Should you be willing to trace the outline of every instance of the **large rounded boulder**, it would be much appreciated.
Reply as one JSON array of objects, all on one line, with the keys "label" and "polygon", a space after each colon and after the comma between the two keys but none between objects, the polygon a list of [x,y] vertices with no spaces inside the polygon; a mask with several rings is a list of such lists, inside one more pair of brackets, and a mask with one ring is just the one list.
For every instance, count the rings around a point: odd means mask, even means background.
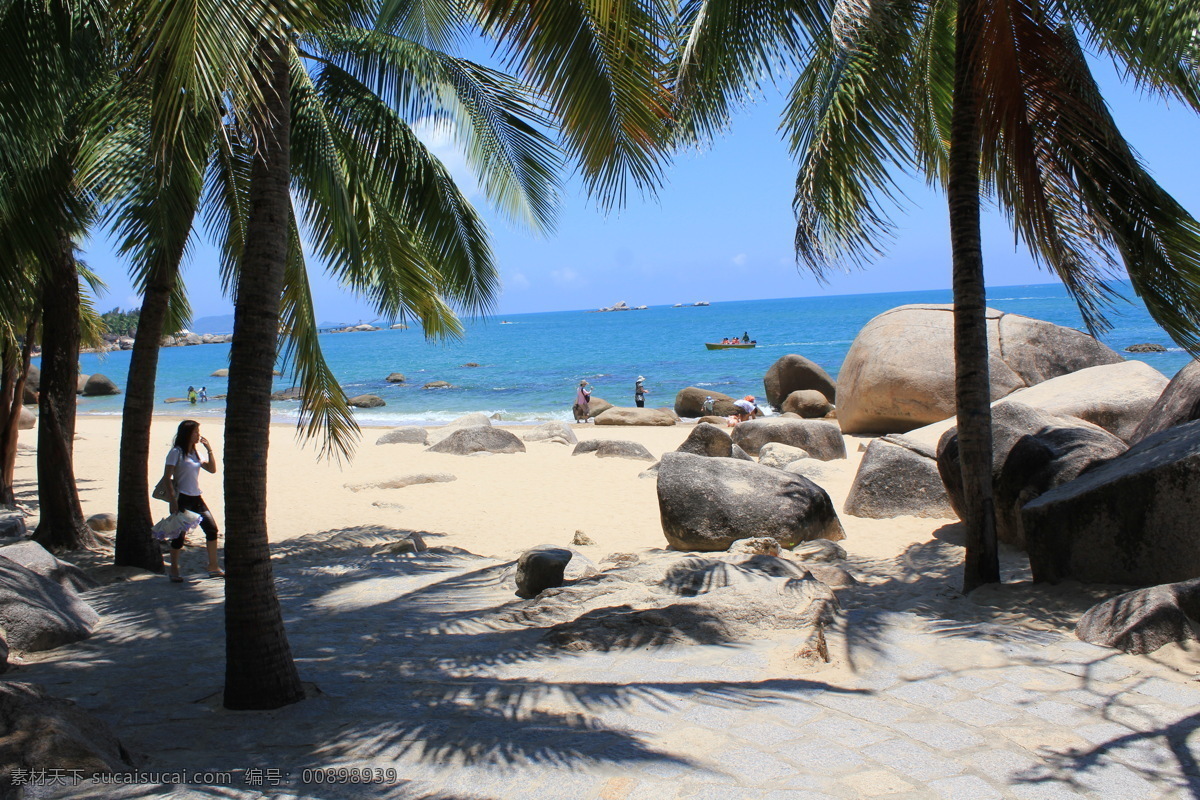
[{"label": "large rounded boulder", "polygon": [[527,442],[541,441],[572,445],[578,443],[578,438],[568,424],[557,421],[550,421],[534,427],[524,435],[523,439]]},{"label": "large rounded boulder", "polygon": [[19,412],[18,425],[18,430],[27,430],[35,428],[37,424],[37,415],[27,407],[22,405]]},{"label": "large rounded boulder", "polygon": [[750,455],[757,456],[762,446],[770,442],[776,442],[801,448],[815,458],[825,461],[846,458],[845,444],[839,427],[835,424],[828,422],[795,418],[769,418],[751,420],[738,425],[733,429],[732,440]]},{"label": "large rounded boulder", "polygon": [[349,398],[346,403],[352,407],[368,409],[382,407],[386,405],[385,401],[377,395],[371,394],[365,394]]},{"label": "large rounded boulder", "polygon": [[882,519],[906,515],[931,518],[952,518],[956,516],[940,477],[934,450],[920,442],[898,435],[889,435],[872,441],[865,452],[843,507],[844,512],[856,517]]},{"label": "large rounded boulder", "polygon": [[782,409],[783,413],[793,413],[803,418],[820,418],[825,416],[834,408],[825,395],[816,390],[807,389],[793,391],[783,400]]},{"label": "large rounded boulder", "polygon": [[674,403],[674,411],[679,417],[697,418],[708,414],[704,408],[705,397],[713,397],[713,407],[711,414],[718,416],[729,416],[739,411],[733,403],[733,398],[723,393],[696,387],[686,387],[677,394]]},{"label": "large rounded boulder", "polygon": [[1131,443],[1139,442],[1152,435],[1172,427],[1200,419],[1200,361],[1193,360],[1181,369],[1170,382],[1130,437]]},{"label": "large rounded boulder", "polygon": [[626,407],[612,407],[594,417],[596,425],[631,426],[673,426],[677,424],[677,419],[675,415],[670,409]]},{"label": "large rounded boulder", "polygon": [[112,380],[105,376],[97,373],[90,376],[85,385],[83,391],[83,396],[106,396],[120,394],[120,390]]},{"label": "large rounded boulder", "polygon": [[[1094,464],[1120,454],[1127,449],[1122,441],[1098,426],[1075,418],[1056,415],[1015,402],[1005,402],[992,406],[992,476],[998,539],[1015,547],[1024,548],[1025,538],[1020,522],[1018,501],[1023,505],[1054,486],[1067,482]],[[965,500],[956,427],[952,427],[943,434],[937,450],[937,468],[954,512],[961,518],[965,516]]]},{"label": "large rounded boulder", "polygon": [[682,444],[677,448],[677,452],[682,452],[709,457],[733,457],[733,450],[735,446],[730,436],[722,429],[709,423],[701,422],[692,430]]},{"label": "large rounded boulder", "polygon": [[769,404],[777,410],[782,409],[784,400],[794,392],[802,390],[817,390],[832,404],[837,403],[837,385],[824,369],[811,360],[796,354],[788,354],[777,360],[764,375],[764,390]]},{"label": "large rounded boulder", "polygon": [[1035,386],[1014,392],[998,404],[1018,403],[1060,416],[1071,417],[1098,425],[1127,443],[1159,399],[1170,381],[1157,370],[1141,361],[1126,361],[1121,363],[1092,367],[1047,380]]},{"label": "large rounded boulder", "polygon": [[457,429],[435,444],[427,448],[426,452],[444,453],[458,455],[469,455],[477,453],[511,453],[526,452],[525,445],[517,436],[500,428],[477,426]]},{"label": "large rounded boulder", "polygon": [[755,537],[771,537],[787,548],[814,539],[843,540],[845,534],[828,494],[813,482],[796,474],[734,459],[705,457],[686,453],[665,453],[658,469],[657,491],[662,526],[669,544],[679,550],[724,551],[737,540]]},{"label": "large rounded boulder", "polygon": [[1021,514],[1034,581],[1056,582],[1070,578],[1086,582],[1117,583],[1143,586],[1184,581],[1200,576],[1200,420],[1167,429],[1138,443],[1123,454],[1090,468],[1075,479],[1051,489],[1023,507]]},{"label": "large rounded boulder", "polygon": [[[844,433],[902,433],[955,415],[953,322],[952,305],[906,305],[887,311],[869,321],[857,335],[842,365],[838,380],[838,419]],[[1122,362],[1122,357],[1090,336],[1077,330],[1018,315],[986,309],[992,401],[1000,399],[1017,390],[1088,367]]]}]

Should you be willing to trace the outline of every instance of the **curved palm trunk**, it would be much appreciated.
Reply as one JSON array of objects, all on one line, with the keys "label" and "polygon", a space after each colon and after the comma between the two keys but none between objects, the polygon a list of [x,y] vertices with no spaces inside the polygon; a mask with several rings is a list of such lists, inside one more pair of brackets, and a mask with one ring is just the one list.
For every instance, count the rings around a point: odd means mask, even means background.
[{"label": "curved palm trunk", "polygon": [[953,110],[950,133],[948,196],[952,247],[957,421],[958,442],[964,494],[966,539],[963,591],[968,592],[982,584],[1000,582],[992,485],[992,444],[985,288],[980,226],[980,135],[978,125],[976,79],[971,43],[978,0],[958,0]]},{"label": "curved palm trunk", "polygon": [[73,467],[73,441],[75,430],[80,334],[80,301],[77,266],[73,243],[68,235],[62,233],[54,263],[46,269],[42,292],[43,326],[37,457],[39,519],[33,538],[49,550],[56,551],[96,546],[98,540],[84,522]]},{"label": "curved palm trunk", "polygon": [[238,276],[225,431],[226,460],[225,485],[227,586],[225,611],[227,656],[224,706],[233,709],[271,709],[303,699],[303,691],[286,636],[273,581],[266,520],[267,476],[271,388],[279,334],[280,303],[288,249],[290,210],[290,124],[288,64],[284,52],[271,53],[272,74],[264,77],[262,91],[265,106],[255,124],[258,157],[254,160],[249,197],[250,209],[243,256]]},{"label": "curved palm trunk", "polygon": [[148,475],[150,440],[156,375],[162,335],[172,290],[179,268],[161,267],[152,274],[144,294],[131,356],[122,416],[116,533],[114,564],[132,566],[162,573],[164,566],[161,550],[151,535],[153,520],[150,504]]},{"label": "curved palm trunk", "polygon": [[[37,321],[35,316],[28,325],[25,340],[19,354],[19,361],[14,357],[15,378],[12,382],[11,396],[6,389],[0,394],[8,404],[4,419],[4,427],[0,435],[0,504],[11,505],[15,503],[14,475],[19,435],[19,424],[22,402],[31,362],[33,341],[36,335]],[[6,361],[5,368],[5,379],[7,384],[9,378],[9,367]]]}]

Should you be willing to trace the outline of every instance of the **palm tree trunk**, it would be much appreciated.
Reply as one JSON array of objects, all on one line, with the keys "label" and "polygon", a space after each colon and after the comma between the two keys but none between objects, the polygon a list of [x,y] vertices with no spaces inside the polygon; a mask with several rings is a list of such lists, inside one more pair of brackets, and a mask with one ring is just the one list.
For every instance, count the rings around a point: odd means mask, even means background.
[{"label": "palm tree trunk", "polygon": [[252,169],[245,247],[238,275],[225,430],[226,468],[224,484],[227,533],[226,548],[226,670],[224,706],[233,709],[272,709],[303,699],[303,690],[286,635],[273,580],[266,520],[267,476],[271,389],[279,335],[280,304],[289,242],[290,198],[290,123],[288,62],[281,44],[270,55],[271,74],[263,77],[263,108],[254,123],[258,154]]},{"label": "palm tree trunk", "polygon": [[[35,314],[29,322],[24,343],[19,353],[19,359],[15,363],[16,376],[13,385],[11,397],[5,392],[0,394],[9,402],[7,413],[4,418],[4,426],[0,439],[0,504],[11,505],[15,503],[14,474],[19,435],[19,423],[32,355],[33,342],[36,336],[37,319]],[[6,362],[6,381],[8,367]]]},{"label": "palm tree trunk", "polygon": [[150,505],[148,476],[150,441],[155,386],[161,339],[172,291],[178,272],[178,261],[171,267],[159,265],[152,273],[144,294],[131,356],[122,416],[117,513],[118,524],[116,533],[114,564],[132,566],[162,573],[164,566],[161,549],[152,536],[153,517]]},{"label": "palm tree trunk", "polygon": [[2,351],[0,358],[0,505],[12,505],[15,501],[15,495],[12,484],[12,480],[3,469],[7,461],[6,456],[11,437],[17,431],[10,432],[9,422],[14,414],[19,420],[20,408],[18,403],[14,410],[13,398],[18,396],[13,392],[17,381],[17,347],[6,340],[0,347]]},{"label": "palm tree trunk", "polygon": [[966,538],[963,589],[966,593],[983,584],[1000,582],[992,485],[992,443],[985,290],[980,221],[980,137],[977,108],[978,99],[972,43],[979,0],[958,0],[956,29],[955,82],[950,137],[948,196],[952,247],[957,428],[964,497]]},{"label": "palm tree trunk", "polygon": [[80,302],[78,272],[73,243],[68,235],[62,234],[54,263],[46,267],[42,293],[43,325],[37,461],[39,520],[33,538],[48,550],[55,551],[95,547],[98,541],[84,522],[73,467],[73,442],[75,430],[80,333]]}]

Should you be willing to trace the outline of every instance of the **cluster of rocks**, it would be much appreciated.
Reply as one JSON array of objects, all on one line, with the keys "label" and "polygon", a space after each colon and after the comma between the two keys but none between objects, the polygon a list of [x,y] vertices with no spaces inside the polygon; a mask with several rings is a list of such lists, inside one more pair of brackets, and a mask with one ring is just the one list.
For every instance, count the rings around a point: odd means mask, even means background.
[{"label": "cluster of rocks", "polygon": [[[1035,581],[1073,580],[1152,587],[1098,606],[1080,622],[1080,637],[1137,651],[1200,632],[1200,589],[1193,585],[1200,572],[1200,362],[1191,362],[1170,381],[1142,361],[1129,361],[1080,331],[988,309],[993,438],[992,489],[1000,541],[1027,551]],[[867,446],[842,512],[875,519],[906,515],[952,518],[962,515],[965,501],[954,409],[952,308],[945,306],[903,306],[868,322],[850,348],[839,376],[837,421],[843,433],[882,435]]]},{"label": "cluster of rocks", "polygon": [[551,649],[580,652],[669,645],[724,644],[762,638],[765,630],[792,635],[788,657],[801,667],[806,662],[821,668],[831,659],[825,633],[840,611],[834,587],[820,576],[844,571],[827,563],[832,551],[822,548],[803,549],[789,558],[750,552],[682,556],[663,551],[641,554],[617,553],[596,564],[574,548],[543,545],[523,553],[513,568],[517,594],[528,601],[499,609],[497,623],[543,629],[542,642]]},{"label": "cluster of rocks", "polygon": [[635,310],[647,310],[649,306],[643,305],[632,307],[623,301],[619,301],[611,306],[596,309],[595,312],[609,312]]},{"label": "cluster of rocks", "polygon": [[[0,671],[8,671],[11,659],[20,659],[20,654],[49,650],[89,637],[101,618],[81,595],[97,584],[75,566],[56,558],[35,542],[26,540],[0,546]],[[37,772],[59,771],[84,777],[130,769],[135,760],[104,722],[67,700],[54,697],[36,684],[7,680],[0,682],[0,718],[3,722],[5,743],[2,769],[7,776],[18,770]]]}]

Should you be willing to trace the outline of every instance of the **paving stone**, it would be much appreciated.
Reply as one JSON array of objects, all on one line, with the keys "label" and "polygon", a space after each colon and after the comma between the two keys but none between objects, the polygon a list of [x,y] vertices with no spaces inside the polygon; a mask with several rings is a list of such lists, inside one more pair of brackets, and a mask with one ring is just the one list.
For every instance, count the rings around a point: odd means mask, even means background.
[{"label": "paving stone", "polygon": [[922,682],[908,683],[888,690],[886,694],[913,704],[929,708],[938,708],[960,696],[960,693],[952,689],[933,682],[923,681]]},{"label": "paving stone", "polygon": [[1021,800],[1084,800],[1085,795],[1073,790],[1069,785],[1059,781],[1045,781],[1047,782],[1031,783],[1010,786],[1007,790],[1012,796]]},{"label": "paving stone", "polygon": [[1134,731],[1126,726],[1111,722],[1103,722],[1094,724],[1081,726],[1075,729],[1076,733],[1092,744],[1101,744],[1132,735]]},{"label": "paving stone", "polygon": [[838,716],[829,716],[806,725],[802,729],[802,735],[815,737],[825,741],[851,743],[856,747],[862,747],[895,737],[893,732],[885,728],[853,718]]},{"label": "paving stone", "polygon": [[1153,677],[1139,683],[1133,687],[1133,691],[1156,699],[1166,704],[1193,711],[1200,705],[1200,690],[1162,679],[1157,677]]},{"label": "paving stone", "polygon": [[1010,684],[1004,683],[979,695],[982,699],[1008,707],[1018,707],[1030,705],[1042,699],[1045,695],[1040,692],[1035,692]]},{"label": "paving stone", "polygon": [[942,752],[952,752],[982,745],[984,740],[967,729],[950,723],[918,723],[898,722],[891,727],[910,738],[929,745]]},{"label": "paving stone", "polygon": [[1011,784],[1022,778],[1028,779],[1042,768],[1042,762],[1026,753],[1003,749],[997,749],[993,747],[970,756],[978,772],[995,778],[998,783]]},{"label": "paving stone", "polygon": [[762,722],[756,722],[729,729],[731,734],[761,748],[770,748],[779,743],[798,738],[803,734],[796,727],[779,725]]},{"label": "paving stone", "polygon": [[863,753],[878,762],[919,781],[929,781],[958,774],[963,771],[963,765],[936,755],[928,748],[919,744],[902,740],[890,740],[863,749]]},{"label": "paving stone", "polygon": [[794,773],[796,769],[790,764],[754,749],[742,747],[730,749],[721,753],[717,767],[720,771],[749,785],[760,785],[774,782]]},{"label": "paving stone", "polygon": [[786,743],[776,748],[775,754],[797,765],[801,770],[831,775],[855,769],[864,763],[863,756],[839,743],[815,740],[806,738]]},{"label": "paving stone", "polygon": [[972,725],[981,726],[988,726],[1012,720],[1016,715],[1002,706],[982,699],[975,699],[944,705],[938,709],[941,713]]},{"label": "paving stone", "polygon": [[974,675],[956,678],[945,683],[945,685],[956,690],[971,693],[977,694],[982,691],[997,684],[995,679]]},{"label": "paving stone", "polygon": [[865,695],[851,695],[826,692],[816,698],[816,703],[866,721],[885,724],[907,717],[911,712],[897,703],[889,702],[883,698]]},{"label": "paving stone", "polygon": [[976,776],[960,776],[933,781],[929,784],[940,794],[949,800],[990,800],[1003,797],[991,784]]},{"label": "paving stone", "polygon": [[1067,727],[1075,727],[1086,724],[1096,718],[1090,709],[1083,709],[1077,706],[1049,700],[1045,700],[1024,708],[1026,712],[1045,720]]},{"label": "paving stone", "polygon": [[894,795],[909,792],[916,788],[913,784],[889,771],[885,770],[866,770],[842,778],[840,782],[849,788],[855,797],[874,797]]},{"label": "paving stone", "polygon": [[1140,777],[1126,766],[1109,761],[1090,766],[1075,773],[1078,783],[1100,793],[1105,800],[1142,800],[1142,798],[1154,798],[1158,796],[1158,791],[1154,784]]},{"label": "paving stone", "polygon": [[774,716],[791,726],[799,726],[828,712],[824,708],[808,702],[784,702],[775,705],[770,709]]}]

